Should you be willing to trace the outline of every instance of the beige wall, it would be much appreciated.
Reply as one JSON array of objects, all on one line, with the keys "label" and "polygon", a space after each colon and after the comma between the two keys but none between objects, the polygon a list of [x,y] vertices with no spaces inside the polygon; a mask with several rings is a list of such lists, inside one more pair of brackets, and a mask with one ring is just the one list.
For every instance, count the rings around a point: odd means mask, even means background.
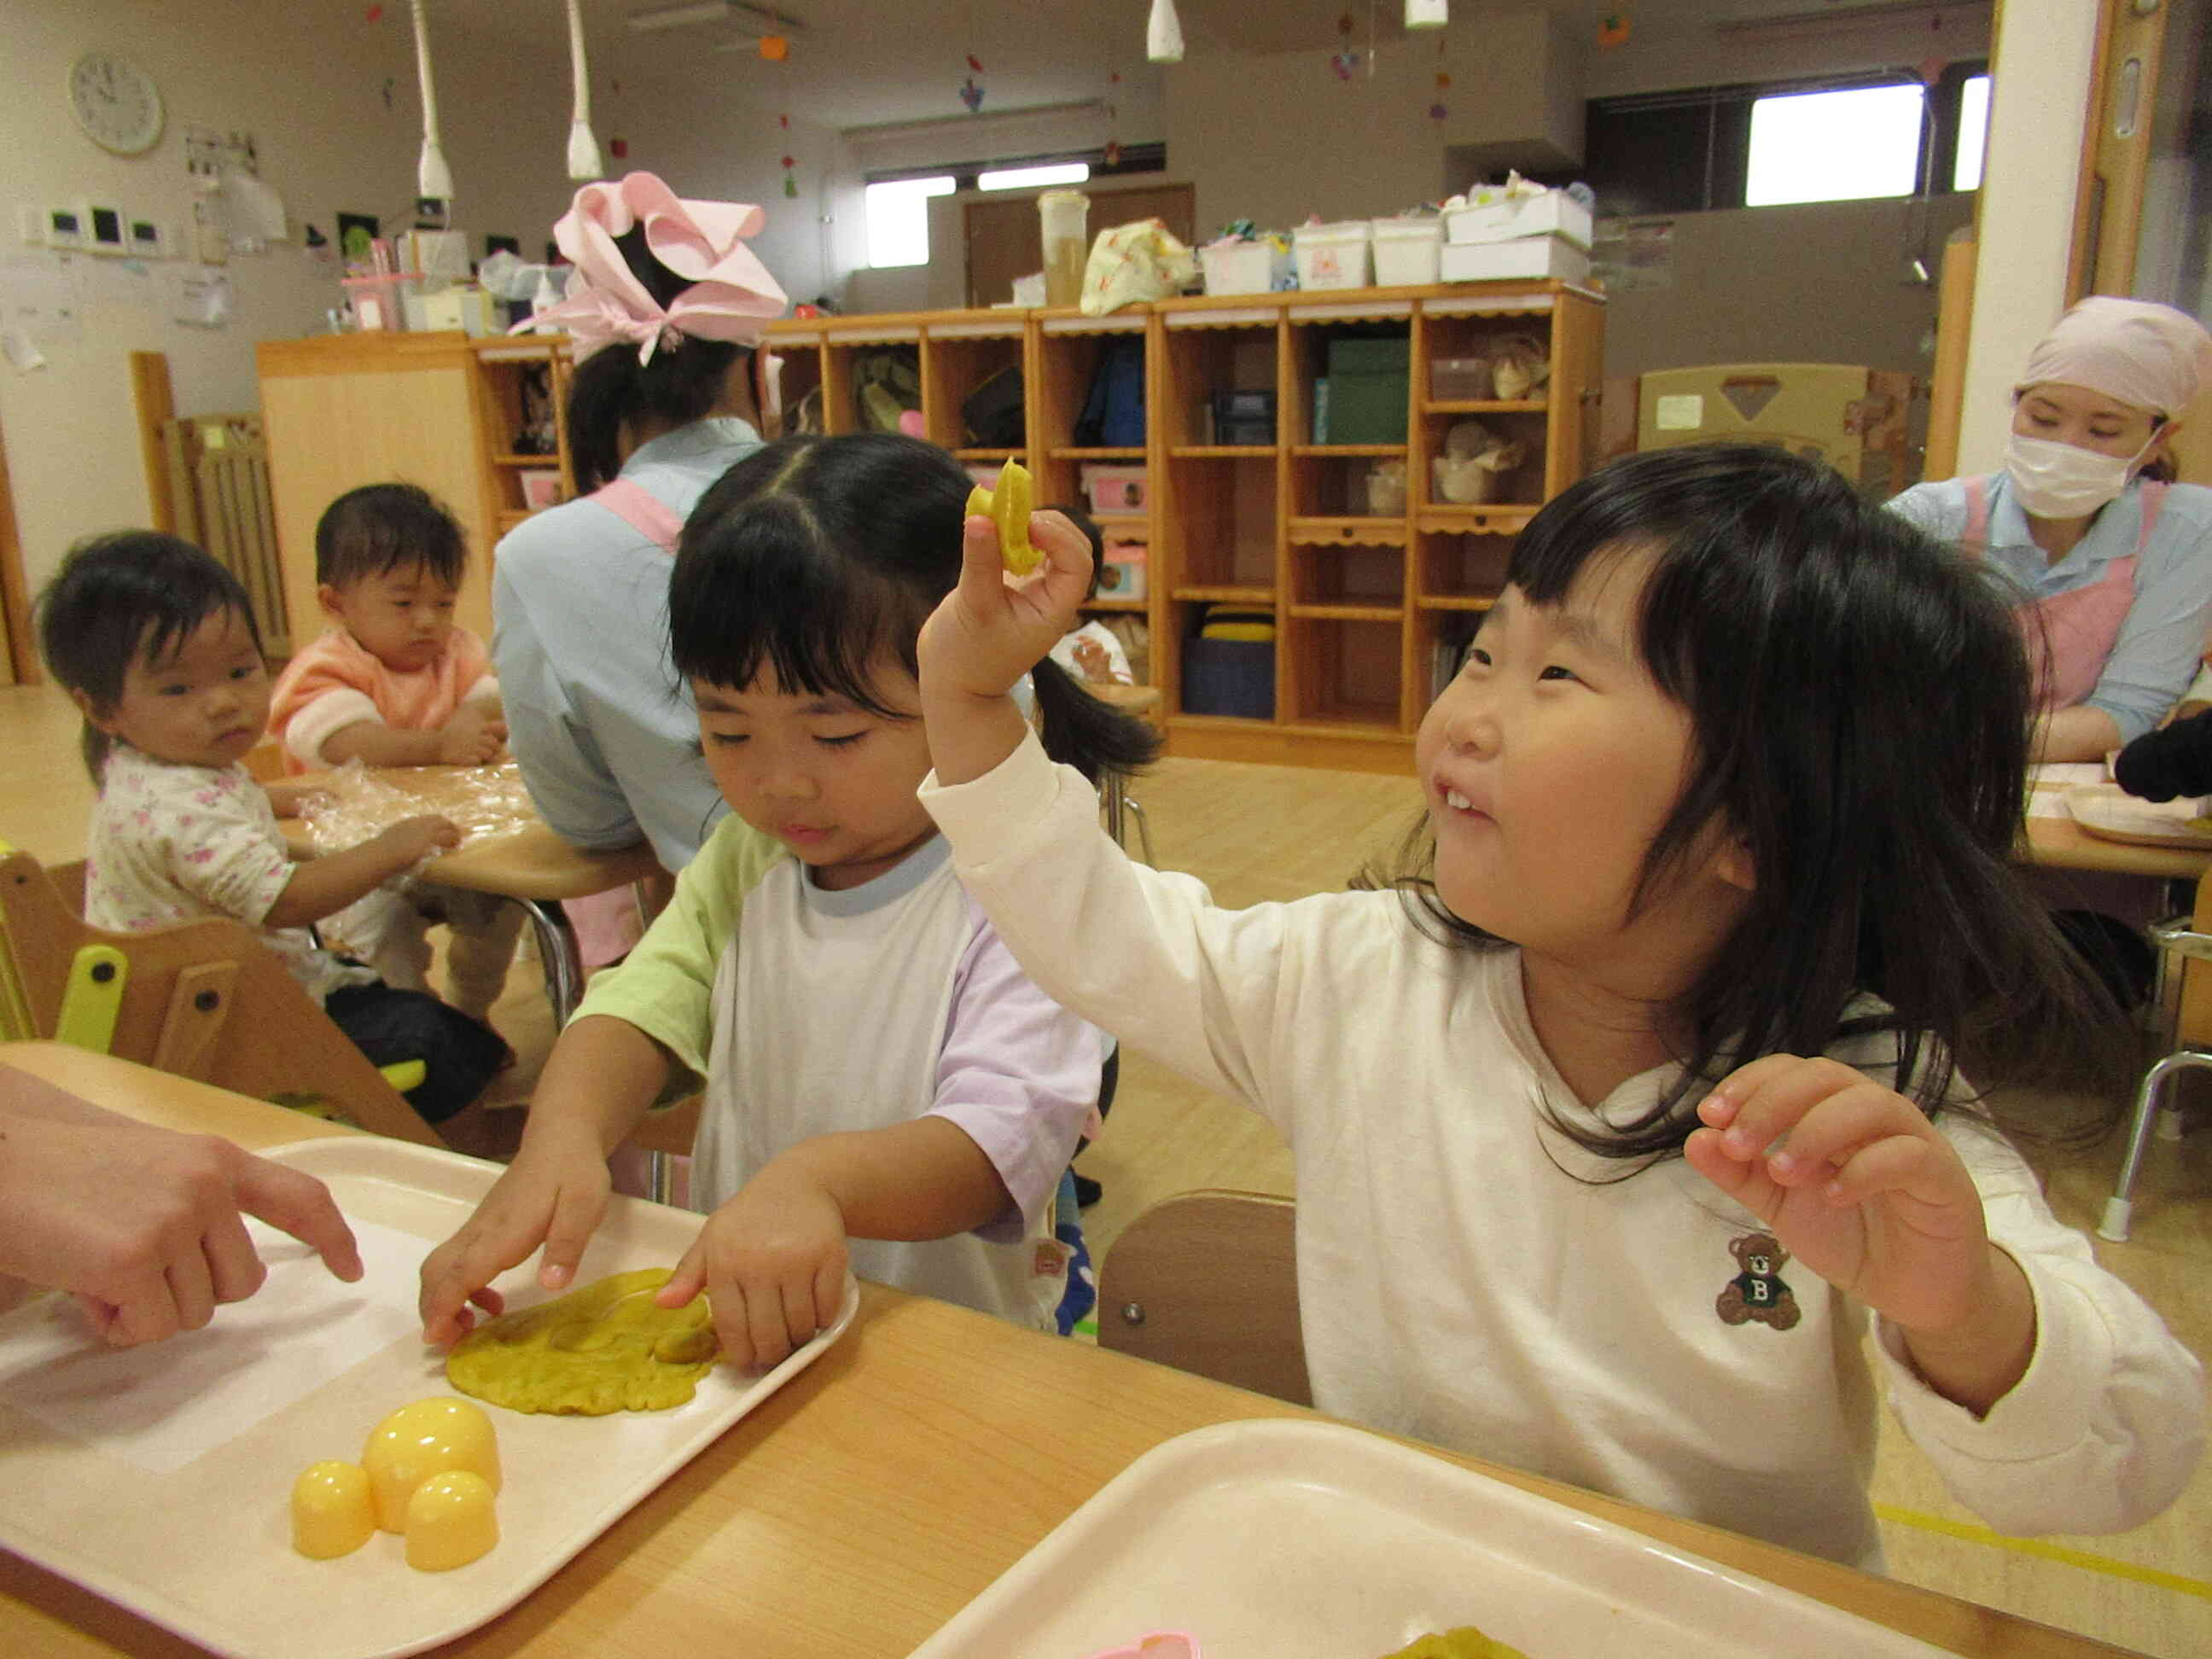
[{"label": "beige wall", "polygon": [[1821,361],[1924,374],[1930,364],[1929,333],[1936,319],[1936,289],[1912,279],[1909,261],[1917,254],[1935,273],[1947,235],[1973,216],[1972,195],[1943,195],[1926,203],[1890,200],[1778,206],[1681,216],[1670,221],[1672,252],[1663,287],[1617,290],[1607,305],[1605,359],[1608,378],[1707,363]]},{"label": "beige wall", "polygon": [[[81,259],[82,337],[38,337],[48,366],[26,374],[0,364],[0,405],[28,580],[35,592],[72,540],[92,531],[145,522],[149,514],[129,391],[127,354],[144,349],[167,354],[180,410],[253,409],[255,341],[318,331],[337,295],[334,270],[311,264],[296,233],[304,220],[331,234],[337,209],[377,213],[391,228],[411,206],[420,133],[407,7],[387,5],[382,24],[368,24],[363,6],[315,7],[204,0],[187,8],[144,0],[0,1],[0,258],[22,259],[15,204],[103,197],[184,227],[191,222],[183,136],[187,122],[253,134],[264,178],[286,201],[296,238],[223,266],[236,295],[237,317],[226,329],[192,329],[171,321],[169,281],[183,262],[151,264],[142,278],[109,260]],[[569,192],[562,170],[568,107],[564,52],[515,53],[447,28],[434,36],[444,147],[455,177],[460,223],[539,240]],[[143,157],[115,158],[82,137],[66,112],[65,70],[79,52],[96,46],[122,52],[153,76],[164,96],[168,124],[160,144]]]}]

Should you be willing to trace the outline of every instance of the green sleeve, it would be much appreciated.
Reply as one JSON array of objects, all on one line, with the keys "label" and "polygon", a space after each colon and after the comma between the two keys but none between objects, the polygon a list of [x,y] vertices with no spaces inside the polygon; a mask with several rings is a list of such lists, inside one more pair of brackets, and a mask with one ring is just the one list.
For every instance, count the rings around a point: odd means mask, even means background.
[{"label": "green sleeve", "polygon": [[725,817],[695,860],[678,874],[672,899],[623,963],[594,975],[574,1018],[600,1014],[624,1020],[655,1040],[698,1079],[705,1077],[712,1020],[711,994],[720,958],[738,927],[745,896],[787,853],[781,844],[732,814]]}]

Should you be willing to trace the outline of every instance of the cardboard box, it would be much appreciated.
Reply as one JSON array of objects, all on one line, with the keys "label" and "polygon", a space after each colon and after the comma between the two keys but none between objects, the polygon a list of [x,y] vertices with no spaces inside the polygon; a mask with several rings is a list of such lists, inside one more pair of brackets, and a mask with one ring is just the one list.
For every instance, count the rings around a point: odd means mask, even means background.
[{"label": "cardboard box", "polygon": [[1562,236],[1546,234],[1502,241],[1475,243],[1445,242],[1440,252],[1440,277],[1445,282],[1525,278],[1553,278],[1570,283],[1587,282],[1591,262],[1588,252]]},{"label": "cardboard box", "polygon": [[1556,234],[1587,251],[1592,241],[1593,228],[1591,210],[1556,188],[1534,196],[1521,196],[1482,204],[1448,210],[1443,216],[1449,242],[1462,244],[1492,242]]}]

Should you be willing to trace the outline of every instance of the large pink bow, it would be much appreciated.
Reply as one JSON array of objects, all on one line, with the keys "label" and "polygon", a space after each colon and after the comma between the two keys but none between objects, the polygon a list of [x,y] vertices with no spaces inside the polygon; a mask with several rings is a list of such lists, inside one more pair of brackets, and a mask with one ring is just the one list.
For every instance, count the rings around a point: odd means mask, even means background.
[{"label": "large pink bow", "polygon": [[[757,204],[680,199],[658,176],[639,171],[617,183],[583,185],[555,228],[556,245],[575,264],[563,300],[537,313],[515,330],[565,330],[572,336],[576,362],[616,343],[636,343],[641,366],[660,345],[689,336],[757,345],[768,322],[783,314],[787,295],[744,240],[761,230],[766,215]],[[642,222],[647,246],[665,268],[691,283],[664,309],[632,273],[615,240]]]}]

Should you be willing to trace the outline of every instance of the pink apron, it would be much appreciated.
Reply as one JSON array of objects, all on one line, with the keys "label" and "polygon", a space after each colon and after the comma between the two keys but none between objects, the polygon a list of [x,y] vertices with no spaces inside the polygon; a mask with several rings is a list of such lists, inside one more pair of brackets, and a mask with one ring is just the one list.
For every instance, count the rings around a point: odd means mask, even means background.
[{"label": "pink apron", "polygon": [[[2135,574],[2160,514],[2166,485],[2148,479],[2142,484],[2140,534],[2133,553],[2112,562],[2096,582],[2015,608],[2033,614],[2038,626],[2026,627],[2027,641],[2037,678],[2039,706],[2050,711],[2084,702],[2100,681],[2135,599]],[[1987,545],[1988,489],[1996,474],[1963,480],[1967,516],[1961,544],[1978,558]]]},{"label": "pink apron", "polygon": [[[632,890],[617,889],[576,900],[562,901],[563,908],[576,933],[582,963],[587,970],[623,959],[642,937],[643,923]],[[585,497],[613,513],[665,550],[672,554],[684,522],[678,515],[640,485],[617,478]]]}]

